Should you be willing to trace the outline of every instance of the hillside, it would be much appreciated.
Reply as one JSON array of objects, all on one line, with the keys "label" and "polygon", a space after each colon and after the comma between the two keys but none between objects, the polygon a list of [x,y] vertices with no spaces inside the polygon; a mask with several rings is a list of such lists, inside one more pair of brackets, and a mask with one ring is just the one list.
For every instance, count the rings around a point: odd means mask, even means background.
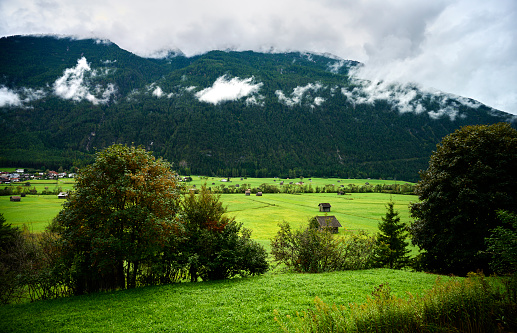
[{"label": "hillside", "polygon": [[442,137],[464,125],[514,121],[511,116],[469,99],[444,93],[425,91],[414,85],[390,85],[362,81],[351,75],[350,70],[361,63],[331,56],[302,53],[270,53],[215,51],[193,57],[171,52],[161,59],[141,58],[107,41],[49,37],[14,36],[0,39],[0,166],[18,166],[55,169],[90,162],[94,152],[115,142],[142,145],[172,162],[181,173],[229,176],[323,176],[388,178],[418,180],[418,170],[426,168],[430,154]]}]

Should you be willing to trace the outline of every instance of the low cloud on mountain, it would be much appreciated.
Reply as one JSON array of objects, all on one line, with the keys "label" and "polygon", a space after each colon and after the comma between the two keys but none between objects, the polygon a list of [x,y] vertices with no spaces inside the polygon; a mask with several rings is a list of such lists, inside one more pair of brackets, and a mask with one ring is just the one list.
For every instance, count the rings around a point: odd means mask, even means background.
[{"label": "low cloud on mountain", "polygon": [[244,97],[247,97],[258,93],[263,84],[264,83],[253,83],[254,78],[241,79],[237,77],[230,79],[226,76],[221,76],[216,80],[212,86],[204,89],[196,93],[195,96],[199,101],[213,104],[215,105],[222,102],[229,101],[234,101]]},{"label": "low cloud on mountain", "polygon": [[[461,115],[458,110],[459,105],[463,105],[474,108],[478,108],[481,104],[473,100],[451,94],[445,93],[432,89],[424,89],[420,86],[413,83],[409,84],[374,81],[360,80],[356,78],[354,82],[357,86],[350,90],[345,87],[340,90],[348,99],[353,104],[370,104],[372,105],[378,101],[385,101],[391,105],[393,109],[401,113],[413,112],[417,114],[427,112],[431,118],[438,118],[443,116],[447,116],[452,120]],[[438,110],[428,111],[423,103],[426,102],[440,106]]]},{"label": "low cloud on mountain", "polygon": [[90,79],[96,76],[97,72],[92,70],[85,57],[81,57],[75,67],[66,69],[61,77],[56,80],[53,85],[53,92],[59,97],[70,100],[79,101],[86,100],[94,104],[102,104],[107,103],[116,90],[114,84],[109,84],[105,87],[97,85],[93,88],[94,94],[91,91],[91,86]]},{"label": "low cloud on mountain", "polygon": [[43,89],[36,90],[28,88],[23,88],[16,90],[12,90],[6,87],[0,87],[0,107],[25,107],[29,103],[35,100],[43,98],[46,94]]},{"label": "low cloud on mountain", "polygon": [[[316,92],[324,87],[321,83],[310,83],[305,86],[299,86],[294,88],[292,93],[288,97],[280,90],[275,91],[276,96],[277,95],[279,102],[291,107],[297,105],[301,105],[303,101],[304,96],[311,90]],[[321,98],[316,97],[313,101],[315,105],[320,105],[324,100]]]}]

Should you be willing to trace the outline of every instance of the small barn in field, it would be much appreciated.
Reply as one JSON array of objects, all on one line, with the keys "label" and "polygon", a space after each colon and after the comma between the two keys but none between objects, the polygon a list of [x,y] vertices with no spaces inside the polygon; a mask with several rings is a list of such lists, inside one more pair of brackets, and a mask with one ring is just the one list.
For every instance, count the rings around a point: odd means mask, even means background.
[{"label": "small barn in field", "polygon": [[21,201],[21,197],[19,196],[10,196],[10,201],[14,201],[17,202]]},{"label": "small barn in field", "polygon": [[61,192],[58,194],[58,198],[61,199],[66,199],[68,197],[68,193],[66,192]]},{"label": "small barn in field", "polygon": [[319,211],[322,212],[330,212],[331,205],[328,203],[320,203],[319,206]]},{"label": "small barn in field", "polygon": [[317,216],[316,218],[319,224],[319,228],[321,229],[326,228],[330,228],[331,233],[338,233],[338,228],[342,226],[335,216]]}]

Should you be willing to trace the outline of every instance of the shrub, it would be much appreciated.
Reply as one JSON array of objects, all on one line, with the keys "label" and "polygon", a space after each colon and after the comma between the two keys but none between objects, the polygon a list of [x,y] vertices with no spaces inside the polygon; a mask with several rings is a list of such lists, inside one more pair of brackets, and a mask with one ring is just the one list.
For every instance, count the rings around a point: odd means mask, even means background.
[{"label": "shrub", "polygon": [[314,227],[314,223],[310,220],[307,228],[293,231],[287,221],[279,224],[280,229],[277,234],[271,241],[272,253],[274,260],[277,264],[284,264],[286,268],[299,272],[306,272],[313,273],[343,270],[373,268],[375,262],[373,256],[375,245],[375,238],[367,234],[363,230],[357,233],[347,232],[342,237],[333,235],[329,230],[320,230]]}]

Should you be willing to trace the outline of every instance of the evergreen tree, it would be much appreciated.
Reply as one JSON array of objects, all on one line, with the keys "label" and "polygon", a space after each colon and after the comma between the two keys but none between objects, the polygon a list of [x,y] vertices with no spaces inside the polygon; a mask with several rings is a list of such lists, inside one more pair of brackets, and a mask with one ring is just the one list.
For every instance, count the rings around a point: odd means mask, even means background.
[{"label": "evergreen tree", "polygon": [[384,267],[388,267],[392,269],[397,269],[408,265],[409,259],[408,253],[411,252],[407,249],[408,243],[406,240],[407,232],[406,224],[401,222],[398,211],[394,211],[394,201],[389,201],[386,206],[387,210],[385,217],[382,217],[382,221],[377,225],[380,231],[377,236],[377,242],[376,259],[379,264]]}]

